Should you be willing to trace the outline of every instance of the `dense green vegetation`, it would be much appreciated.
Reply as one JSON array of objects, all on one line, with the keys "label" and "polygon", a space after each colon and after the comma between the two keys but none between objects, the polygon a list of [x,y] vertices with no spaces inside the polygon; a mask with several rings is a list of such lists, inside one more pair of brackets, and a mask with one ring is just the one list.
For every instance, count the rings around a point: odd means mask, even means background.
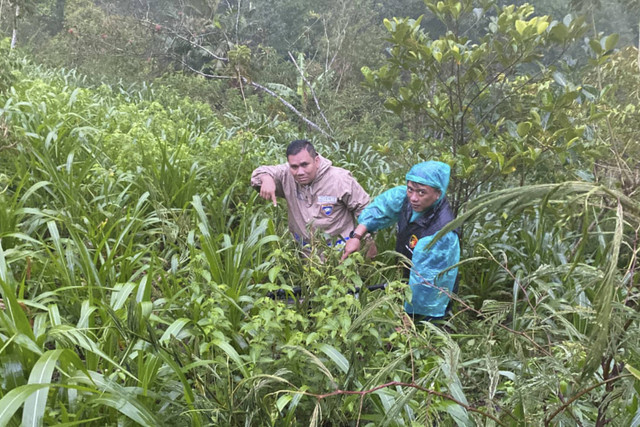
[{"label": "dense green vegetation", "polygon": [[[9,38],[0,40],[0,425],[489,425],[640,425],[640,341],[637,262],[640,227],[640,80],[635,22],[625,15],[613,26],[591,2],[541,2],[537,10],[530,5],[466,1],[370,1],[184,2],[25,1],[0,3],[0,30],[22,34],[14,49]],[[403,316],[402,303],[408,291],[395,264],[393,230],[376,235],[380,256],[370,261],[357,254],[340,264],[340,253],[320,242],[304,260],[286,230],[286,208],[263,202],[248,185],[251,171],[260,164],[281,162],[287,142],[306,136],[337,165],[348,168],[373,196],[402,180],[408,166],[426,157],[449,162],[455,172],[450,191],[464,235],[460,288],[452,317],[443,325],[415,325]],[[266,297],[270,291],[302,287],[302,298],[288,303]],[[358,287],[388,282],[386,290],[352,293]],[[633,3],[620,1],[616,7],[633,10]]]}]

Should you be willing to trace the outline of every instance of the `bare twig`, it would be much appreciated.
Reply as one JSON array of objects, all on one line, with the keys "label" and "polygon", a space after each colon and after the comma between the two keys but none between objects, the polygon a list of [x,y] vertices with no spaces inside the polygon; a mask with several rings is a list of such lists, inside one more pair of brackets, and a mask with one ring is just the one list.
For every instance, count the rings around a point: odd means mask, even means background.
[{"label": "bare twig", "polygon": [[17,147],[18,142],[14,142],[14,143],[4,146],[0,146],[0,151],[5,150],[13,149]]},{"label": "bare twig", "polygon": [[[333,140],[332,136],[319,126],[308,119],[290,103],[273,91],[265,87],[260,84],[250,80],[245,77],[240,76],[241,81],[245,84],[260,90],[274,97],[301,119],[304,122],[328,138]],[[219,79],[234,80],[238,77],[232,76],[220,76],[213,74],[204,73],[195,69],[183,61],[180,62],[185,66],[198,75],[212,79]]]},{"label": "bare twig", "polygon": [[323,18],[323,23],[325,32],[325,36],[327,41],[327,57],[325,61],[325,71],[327,71],[331,68],[337,57],[339,53],[343,43],[346,38],[346,34],[350,19],[349,18],[346,9],[348,2],[343,0],[342,5],[342,11],[341,16],[346,17],[346,21],[342,28],[337,28],[337,33],[339,34],[336,38],[336,46],[332,58],[328,61],[328,57],[330,49],[330,42],[326,28],[326,22]]},{"label": "bare twig", "polygon": [[242,0],[238,0],[237,5],[236,23],[235,28],[236,41],[236,45],[240,44],[239,43],[238,30],[240,17],[241,1]]},{"label": "bare twig", "polygon": [[[8,138],[9,133],[9,129],[7,125],[3,123],[0,123],[0,133],[2,134],[2,138],[6,141]],[[18,140],[14,142],[3,146],[0,146],[0,151],[5,150],[16,148],[18,144]]]},{"label": "bare twig", "polygon": [[614,382],[622,378],[632,376],[631,374],[622,374],[617,376],[598,383],[582,390],[578,393],[568,400],[551,414],[545,421],[544,425],[549,426],[552,420],[559,414],[563,411],[570,405],[585,394],[603,385],[605,385],[611,382]]},{"label": "bare twig", "polygon": [[[632,258],[630,264],[627,274],[629,274],[629,282],[627,295],[623,303],[627,306],[631,306],[637,311],[639,307],[636,301],[631,299],[633,294],[632,289],[637,286],[634,283],[634,279],[637,266],[638,252],[639,248],[638,248],[640,228],[635,229],[635,237],[633,243],[633,248],[631,253]],[[626,332],[634,321],[634,317],[630,317],[622,328]]]},{"label": "bare twig", "polygon": [[304,75],[303,71],[298,64],[290,51],[288,51],[288,54],[300,74],[300,75],[304,82],[310,90],[315,103],[317,109],[322,118],[330,132],[333,133],[333,131],[319,104],[315,91],[312,86],[308,80]]},{"label": "bare twig", "polygon": [[20,6],[16,3],[14,3],[15,10],[14,8],[15,13],[13,15],[13,25],[11,43],[10,47],[12,50],[15,49],[17,42],[17,20],[19,16],[20,12]]},{"label": "bare twig", "polygon": [[175,57],[178,61],[179,61],[186,67],[193,72],[203,77],[209,78],[211,79],[230,80],[234,80],[237,78],[234,76],[215,75],[202,72],[193,68],[187,63],[182,60],[182,59]]},{"label": "bare twig", "polygon": [[314,397],[319,400],[338,395],[355,395],[364,396],[385,388],[398,386],[402,387],[415,388],[430,395],[434,395],[453,402],[471,412],[477,413],[496,422],[498,425],[505,426],[499,419],[494,416],[469,405],[462,402],[456,399],[452,396],[438,391],[426,388],[414,383],[408,383],[397,381],[392,381],[367,390],[359,391],[338,390],[324,394],[316,394],[304,392],[303,394]]},{"label": "bare twig", "polygon": [[333,140],[333,137],[327,132],[319,126],[308,119],[297,110],[294,106],[271,90],[255,82],[249,80],[243,77],[243,81],[248,84],[274,97],[280,101],[284,105],[288,108],[302,120],[311,127],[319,132],[329,139]]},{"label": "bare twig", "polygon": [[[176,31],[172,29],[165,27],[163,30],[170,33],[176,37],[203,51],[215,59],[226,63],[230,60],[227,58],[221,57],[215,54],[210,50],[205,47],[186,37],[182,35]],[[152,28],[156,25],[150,21],[146,20],[140,20],[140,22],[150,28]]]}]

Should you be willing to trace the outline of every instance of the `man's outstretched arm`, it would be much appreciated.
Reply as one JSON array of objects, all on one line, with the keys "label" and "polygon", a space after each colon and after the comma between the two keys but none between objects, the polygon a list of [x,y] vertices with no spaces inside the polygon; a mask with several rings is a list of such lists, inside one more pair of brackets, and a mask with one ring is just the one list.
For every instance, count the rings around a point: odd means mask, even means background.
[{"label": "man's outstretched arm", "polygon": [[253,171],[251,179],[251,184],[259,193],[260,197],[261,197],[272,202],[274,206],[277,206],[277,196],[284,197],[283,190],[283,183],[284,173],[287,173],[287,165],[277,165],[275,166],[261,166]]},{"label": "man's outstretched arm", "polygon": [[[358,218],[359,224],[354,231],[355,236],[363,237],[368,232],[375,232],[383,228],[389,227],[393,224],[397,223],[399,214],[402,207],[403,201],[406,196],[406,187],[400,186],[386,191],[377,197],[366,207]],[[346,243],[342,260],[346,259],[350,254],[360,249],[360,239],[351,237]]]},{"label": "man's outstretched arm", "polygon": [[262,181],[259,192],[260,197],[264,198],[266,200],[271,200],[274,206],[277,206],[276,187],[275,180],[270,176],[266,174],[262,176],[261,181]]}]

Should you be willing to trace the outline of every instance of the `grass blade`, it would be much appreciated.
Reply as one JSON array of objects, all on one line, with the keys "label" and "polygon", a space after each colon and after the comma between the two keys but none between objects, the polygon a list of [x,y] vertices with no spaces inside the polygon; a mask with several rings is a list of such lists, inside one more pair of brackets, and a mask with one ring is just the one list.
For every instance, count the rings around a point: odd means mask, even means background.
[{"label": "grass blade", "polygon": [[[57,362],[62,353],[70,350],[58,349],[48,351],[41,356],[32,368],[28,382],[30,384],[46,384],[50,383],[53,372]],[[39,389],[26,400],[23,412],[22,423],[23,426],[30,426],[37,427],[41,424],[44,414],[49,388]]]}]

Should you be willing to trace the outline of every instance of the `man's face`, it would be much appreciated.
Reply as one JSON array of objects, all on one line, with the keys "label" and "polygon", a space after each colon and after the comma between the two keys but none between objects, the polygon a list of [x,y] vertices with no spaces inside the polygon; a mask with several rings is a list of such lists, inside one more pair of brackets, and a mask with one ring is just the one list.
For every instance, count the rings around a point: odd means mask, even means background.
[{"label": "man's face", "polygon": [[299,153],[288,156],[288,162],[291,173],[296,181],[297,182],[302,185],[309,185],[316,177],[320,160],[319,156],[316,156],[315,159],[311,156],[307,150],[303,149]]},{"label": "man's face", "polygon": [[416,212],[422,212],[431,206],[439,199],[441,192],[434,188],[427,185],[416,183],[412,181],[407,181],[407,196],[412,209]]}]

